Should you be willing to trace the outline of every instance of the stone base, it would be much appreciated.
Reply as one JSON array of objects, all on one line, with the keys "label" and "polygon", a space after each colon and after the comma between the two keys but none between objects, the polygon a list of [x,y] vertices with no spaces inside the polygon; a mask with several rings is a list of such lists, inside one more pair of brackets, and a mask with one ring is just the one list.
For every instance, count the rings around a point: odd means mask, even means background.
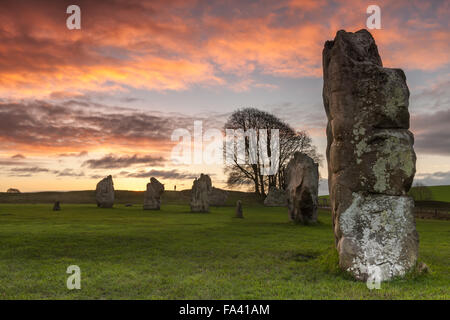
[{"label": "stone base", "polygon": [[145,199],[143,207],[144,210],[160,210],[161,202],[161,200],[160,199],[156,199],[148,198],[150,199]]},{"label": "stone base", "polygon": [[209,208],[201,207],[195,207],[191,206],[191,212],[209,212]]},{"label": "stone base", "polygon": [[209,212],[209,206],[201,205],[191,205],[191,212],[194,212],[205,213]]},{"label": "stone base", "polygon": [[102,208],[111,208],[113,207],[113,203],[97,203],[97,207]]},{"label": "stone base", "polygon": [[372,194],[354,193],[352,203],[339,217],[339,225],[342,236],[339,241],[337,247],[339,254],[339,263],[341,268],[351,273],[356,279],[366,281],[369,277],[384,281],[389,280],[397,276],[402,276],[416,265],[417,260],[419,240],[415,226],[415,222],[413,210],[414,202],[412,198],[405,196],[392,196]]}]

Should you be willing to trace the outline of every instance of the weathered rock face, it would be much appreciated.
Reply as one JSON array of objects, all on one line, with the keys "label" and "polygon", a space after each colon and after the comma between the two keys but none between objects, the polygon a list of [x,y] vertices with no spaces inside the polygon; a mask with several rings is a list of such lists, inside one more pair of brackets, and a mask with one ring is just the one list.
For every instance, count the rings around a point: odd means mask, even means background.
[{"label": "weathered rock face", "polygon": [[319,177],[318,168],[318,164],[314,163],[314,160],[308,156],[300,152],[296,152],[286,167],[286,178],[287,186],[286,190],[289,216],[291,220],[299,223],[306,224],[317,222],[318,194]]},{"label": "weathered rock face", "polygon": [[244,218],[243,215],[242,204],[241,200],[238,200],[236,204],[236,213],[235,217],[238,218]]},{"label": "weathered rock face", "polygon": [[208,198],[209,196],[209,205],[214,206],[225,206],[228,197],[228,193],[224,190],[218,188],[212,187],[210,192],[209,193]]},{"label": "weathered rock face", "polygon": [[327,152],[329,187],[335,237],[341,268],[350,271],[356,279],[364,280],[374,276],[383,281],[402,275],[415,265],[418,253],[418,240],[413,213],[413,201],[406,195],[411,186],[415,172],[416,157],[413,148],[413,136],[409,130],[409,119],[408,106],[409,92],[403,70],[383,68],[374,39],[368,31],[361,30],[355,33],[339,31],[333,41],[326,41],[323,53],[324,84],[323,91],[324,104],[328,119],[327,132],[328,143]]},{"label": "weathered rock face", "polygon": [[209,212],[209,194],[212,189],[212,183],[210,177],[207,175],[201,174],[199,178],[194,180],[191,193],[191,202],[190,204],[192,212]]},{"label": "weathered rock face", "polygon": [[271,187],[265,199],[264,200],[264,205],[267,206],[287,206],[287,200],[286,193],[284,190],[273,187]]},{"label": "weathered rock face", "polygon": [[112,177],[110,174],[109,176],[100,181],[97,185],[96,190],[96,198],[97,206],[103,208],[112,208],[114,203],[114,189]]},{"label": "weathered rock face", "polygon": [[156,178],[152,177],[150,180],[150,183],[147,184],[147,188],[145,194],[144,204],[143,209],[146,210],[160,210],[161,201],[161,197],[164,192],[164,185],[159,182]]}]

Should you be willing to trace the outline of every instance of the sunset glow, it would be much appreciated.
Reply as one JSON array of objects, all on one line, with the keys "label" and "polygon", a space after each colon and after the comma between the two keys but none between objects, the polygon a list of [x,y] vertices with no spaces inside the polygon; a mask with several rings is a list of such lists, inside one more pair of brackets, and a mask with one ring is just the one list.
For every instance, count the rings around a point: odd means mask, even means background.
[{"label": "sunset glow", "polygon": [[[206,1],[76,1],[82,12],[82,30],[67,30],[66,23],[68,1],[18,1],[0,3],[0,193],[15,187],[22,191],[67,190],[92,190],[101,177],[113,175],[116,189],[143,190],[152,173],[170,190],[190,188],[194,177],[202,172],[211,174],[214,186],[225,187],[226,180],[222,166],[177,165],[168,160],[175,143],[169,138],[176,128],[192,129],[195,120],[202,120],[206,127],[221,129],[231,112],[241,107],[253,107],[272,112],[298,130],[307,130],[321,154],[325,155],[326,139],[325,132],[326,118],[322,102],[322,51],[324,42],[333,38],[338,30],[356,31],[366,27],[366,11],[369,1],[302,1],[298,0],[257,2],[230,1],[225,4]],[[431,184],[450,184],[450,62],[449,1],[376,1],[382,10],[382,30],[371,30],[385,66],[405,70],[410,91],[411,130],[415,135],[415,149],[418,157],[416,179]],[[325,161],[320,169],[322,179],[328,177]]]}]

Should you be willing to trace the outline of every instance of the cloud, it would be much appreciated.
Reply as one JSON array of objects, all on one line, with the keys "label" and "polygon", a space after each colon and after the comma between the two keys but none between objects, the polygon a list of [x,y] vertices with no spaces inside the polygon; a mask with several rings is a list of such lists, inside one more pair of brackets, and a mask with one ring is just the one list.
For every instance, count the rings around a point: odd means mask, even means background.
[{"label": "cloud", "polygon": [[126,168],[137,164],[152,165],[162,165],[165,160],[161,157],[156,157],[149,155],[142,156],[135,154],[132,156],[114,156],[112,153],[99,159],[91,159],[83,162],[82,166],[88,167],[92,169],[105,169]]},{"label": "cloud", "polygon": [[[21,161],[24,160],[26,157],[24,155],[20,154],[16,154],[8,158],[0,158],[0,165],[3,166],[10,166],[25,165],[29,164],[25,161]],[[6,149],[5,147],[2,148]]]},{"label": "cloud", "polygon": [[50,170],[46,168],[37,167],[35,166],[36,167],[31,167],[15,168],[11,168],[10,171],[14,173],[34,173],[49,172]]},{"label": "cloud", "polygon": [[427,173],[422,173],[416,174],[414,181],[424,183],[422,184],[430,186],[435,185],[450,185],[450,171],[445,172],[439,171],[441,172]]},{"label": "cloud", "polygon": [[2,148],[17,151],[21,150],[37,152],[41,149],[43,154],[54,150],[71,152],[63,152],[61,156],[74,154],[73,150],[77,150],[77,156],[84,156],[91,149],[114,147],[121,147],[125,149],[134,150],[143,148],[164,151],[170,151],[173,144],[170,140],[170,136],[175,129],[193,126],[194,118],[175,114],[147,113],[132,109],[124,109],[119,112],[114,109],[108,111],[94,106],[81,108],[59,104],[53,104],[43,101],[29,101],[25,103],[0,103],[0,143],[4,143]]},{"label": "cloud", "polygon": [[191,173],[181,172],[180,172],[176,170],[170,170],[166,171],[162,170],[155,170],[145,171],[141,170],[141,171],[134,173],[130,173],[126,174],[127,177],[140,178],[147,178],[154,177],[166,179],[194,179],[199,176]]},{"label": "cloud", "polygon": [[[108,93],[133,88],[158,91],[185,90],[199,85],[204,87],[227,86],[236,90],[247,90],[252,87],[271,85],[257,80],[259,74],[280,77],[321,77],[321,54],[324,41],[333,37],[336,31],[343,28],[354,31],[365,27],[365,11],[368,3],[361,1],[280,1],[246,2],[234,0],[225,5],[218,2],[176,1],[158,1],[144,2],[120,0],[106,2],[81,0],[77,2],[82,11],[82,31],[70,31],[65,28],[64,16],[67,2],[54,0],[47,0],[43,3],[30,2],[25,5],[20,1],[0,2],[0,96],[29,97],[50,97],[54,99],[77,97],[88,91]],[[386,65],[414,70],[437,70],[449,63],[448,0],[434,1],[433,5],[423,5],[423,1],[378,1],[382,9],[383,29],[373,31]],[[238,83],[230,82],[230,77],[241,79]]]},{"label": "cloud", "polygon": [[439,111],[448,110],[450,103],[450,90],[447,89],[450,87],[450,74],[446,74],[444,79],[438,79],[430,85],[424,88],[419,88],[412,96],[410,100],[410,110],[413,111],[425,110],[434,111]]},{"label": "cloud", "polygon": [[58,155],[58,157],[83,157],[88,155],[88,151],[82,151],[78,153],[63,153]]},{"label": "cloud", "polygon": [[424,113],[413,115],[411,119],[411,129],[414,134],[415,140],[414,147],[416,151],[429,154],[450,155],[450,109],[446,110],[440,111],[433,113]]},{"label": "cloud", "polygon": [[88,178],[98,180],[98,179],[102,179],[105,177],[101,175],[92,175]]},{"label": "cloud", "polygon": [[11,159],[24,159],[27,158],[23,155],[21,154],[17,154],[13,156],[12,155]]},{"label": "cloud", "polygon": [[22,165],[26,165],[27,163],[22,161],[6,159],[0,159],[0,165],[5,166],[11,166]]},{"label": "cloud", "polygon": [[55,174],[59,177],[80,177],[85,176],[84,172],[80,172],[78,173],[73,170],[74,169],[67,168],[61,171],[54,171]]}]

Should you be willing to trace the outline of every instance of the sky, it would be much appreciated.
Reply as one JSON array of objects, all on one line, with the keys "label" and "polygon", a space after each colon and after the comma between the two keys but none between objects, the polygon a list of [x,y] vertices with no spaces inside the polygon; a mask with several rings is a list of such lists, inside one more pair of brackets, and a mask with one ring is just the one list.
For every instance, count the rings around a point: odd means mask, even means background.
[{"label": "sky", "polygon": [[[101,178],[113,174],[116,189],[143,190],[151,176],[157,177],[170,191],[176,185],[178,190],[190,188],[193,179],[201,173],[210,173],[215,187],[225,187],[226,178],[220,165],[182,165],[169,160],[176,142],[170,140],[174,130],[184,128],[192,133],[194,121],[203,121],[203,127],[221,129],[232,112],[240,108],[253,107],[273,113],[297,130],[307,130],[320,154],[325,155],[326,141],[326,117],[322,101],[322,51],[325,40],[332,40],[339,29],[354,32],[366,27],[367,7],[374,3],[381,8],[381,30],[370,30],[375,39],[385,67],[400,68],[405,71],[410,92],[411,130],[414,134],[417,159],[416,181],[431,185],[450,184],[450,34],[449,29],[450,1],[390,1],[316,0],[264,1],[152,1],[118,0],[112,1],[17,0],[0,2],[0,193],[15,187],[23,192],[46,191],[92,190]],[[81,30],[68,30],[66,8],[74,3],[81,8]],[[327,164],[325,160],[320,168],[321,180],[320,194],[326,193]]]}]

